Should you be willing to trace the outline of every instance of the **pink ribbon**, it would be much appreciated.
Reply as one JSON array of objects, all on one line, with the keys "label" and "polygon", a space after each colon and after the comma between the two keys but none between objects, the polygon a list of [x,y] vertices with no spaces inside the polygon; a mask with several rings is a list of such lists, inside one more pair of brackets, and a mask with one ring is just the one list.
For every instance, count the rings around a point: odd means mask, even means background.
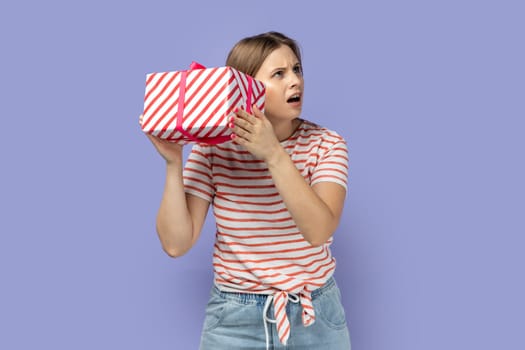
[{"label": "pink ribbon", "polygon": [[206,67],[197,62],[193,61],[192,61],[189,68],[190,70],[201,69],[205,69]]}]

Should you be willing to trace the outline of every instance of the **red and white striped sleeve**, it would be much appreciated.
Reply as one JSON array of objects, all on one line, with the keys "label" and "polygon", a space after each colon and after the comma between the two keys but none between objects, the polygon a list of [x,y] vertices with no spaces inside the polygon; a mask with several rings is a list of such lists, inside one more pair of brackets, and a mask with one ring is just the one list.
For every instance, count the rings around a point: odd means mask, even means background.
[{"label": "red and white striped sleeve", "polygon": [[199,197],[210,202],[211,202],[215,194],[215,187],[212,180],[212,169],[210,157],[211,155],[211,148],[204,145],[194,144],[186,162],[183,174],[184,185],[185,187],[185,192]]},{"label": "red and white striped sleeve", "polygon": [[348,165],[349,161],[347,144],[342,137],[331,131],[325,139],[321,148],[324,152],[319,155],[318,163],[315,167],[311,177],[311,186],[321,182],[333,182],[338,184],[347,189],[348,183]]}]

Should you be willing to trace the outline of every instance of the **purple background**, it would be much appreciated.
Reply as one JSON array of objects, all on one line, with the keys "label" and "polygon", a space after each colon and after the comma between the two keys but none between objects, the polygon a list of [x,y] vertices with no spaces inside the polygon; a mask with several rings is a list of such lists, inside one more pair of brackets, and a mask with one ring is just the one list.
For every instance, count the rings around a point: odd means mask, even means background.
[{"label": "purple background", "polygon": [[23,1],[0,4],[1,173],[0,192],[0,349],[196,349],[211,279],[213,220],[208,221],[200,241],[188,255],[174,261],[162,253],[153,225],[163,186],[164,163],[138,128],[146,72],[183,69],[194,59],[208,66],[223,65],[228,50],[240,37],[277,29],[297,39],[303,47],[306,87],[303,117],[337,130],[347,139],[351,153],[350,187],[345,212],[332,249],[339,263],[336,274],[343,294],[354,350],[524,349],[525,302],[524,259],[524,98],[525,94],[524,9],[521,1],[405,1],[334,2],[274,1],[143,2],[91,1],[73,5],[73,1]]}]

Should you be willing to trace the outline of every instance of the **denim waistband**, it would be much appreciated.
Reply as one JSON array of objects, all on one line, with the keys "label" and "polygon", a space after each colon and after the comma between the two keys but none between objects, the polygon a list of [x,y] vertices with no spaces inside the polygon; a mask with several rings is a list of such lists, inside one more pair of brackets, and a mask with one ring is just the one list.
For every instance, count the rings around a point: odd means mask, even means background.
[{"label": "denim waistband", "polygon": [[[218,296],[225,299],[241,304],[255,304],[264,305],[267,299],[270,294],[262,294],[239,292],[229,292],[221,291],[217,286],[213,286],[213,293]],[[334,277],[330,277],[325,284],[321,287],[311,292],[312,300],[333,288],[336,284]]]}]

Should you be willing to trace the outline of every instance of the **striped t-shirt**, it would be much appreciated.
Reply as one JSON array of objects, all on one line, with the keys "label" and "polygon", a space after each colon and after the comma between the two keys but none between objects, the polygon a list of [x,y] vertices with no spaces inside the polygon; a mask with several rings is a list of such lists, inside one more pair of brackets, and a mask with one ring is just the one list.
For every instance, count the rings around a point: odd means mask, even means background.
[{"label": "striped t-shirt", "polygon": [[[281,291],[309,297],[310,292],[322,286],[334,274],[335,262],[330,250],[331,238],[325,244],[318,247],[311,246],[300,233],[275,186],[265,162],[257,159],[241,146],[230,141],[217,145],[195,144],[185,165],[184,176],[185,191],[212,203],[217,228],[213,259],[215,285],[223,291],[271,294]],[[291,137],[281,143],[308,184],[312,186],[321,182],[334,182],[347,189],[348,163],[348,152],[345,140],[335,132],[304,120]]]}]

